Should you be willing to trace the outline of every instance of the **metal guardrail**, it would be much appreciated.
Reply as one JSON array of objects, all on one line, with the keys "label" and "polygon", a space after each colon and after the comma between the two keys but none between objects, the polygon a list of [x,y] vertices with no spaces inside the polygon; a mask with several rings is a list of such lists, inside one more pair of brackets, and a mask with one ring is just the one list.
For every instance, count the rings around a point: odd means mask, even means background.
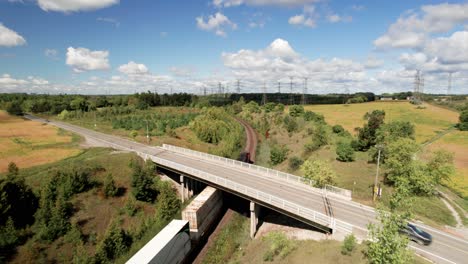
[{"label": "metal guardrail", "polygon": [[326,215],[291,202],[278,197],[226,179],[189,167],[151,155],[148,155],[144,153],[137,153],[143,157],[148,158],[159,164],[173,168],[178,171],[192,175],[224,187],[228,189],[234,190],[240,193],[279,208],[296,215],[328,227],[332,229],[339,230],[351,234],[353,226],[347,223]]},{"label": "metal guardrail", "polygon": [[314,181],[306,178],[279,171],[243,162],[214,155],[201,152],[179,147],[166,144],[162,144],[162,148],[173,151],[186,154],[190,154],[195,156],[202,157],[212,160],[219,161],[223,162],[229,165],[235,165],[255,170],[271,176],[277,177],[290,182],[301,183],[306,185],[314,191],[322,193],[324,190],[331,193],[340,195],[347,200],[351,200],[352,192],[349,190],[344,189],[331,185],[327,185],[322,189],[317,188],[313,187]]}]

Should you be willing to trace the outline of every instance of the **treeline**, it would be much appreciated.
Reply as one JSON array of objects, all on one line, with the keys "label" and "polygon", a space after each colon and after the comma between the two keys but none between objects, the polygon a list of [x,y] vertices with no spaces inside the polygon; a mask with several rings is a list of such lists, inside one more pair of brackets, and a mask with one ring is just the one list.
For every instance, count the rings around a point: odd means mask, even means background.
[{"label": "treeline", "polygon": [[138,109],[144,109],[155,106],[189,106],[198,102],[198,96],[185,93],[169,94],[160,94],[149,92],[143,93],[137,93],[133,95],[59,95],[27,94],[22,93],[12,94],[0,94],[0,108],[5,109],[12,114],[19,115],[24,112],[58,114],[64,110],[71,111],[81,111],[86,112],[94,110],[97,108],[110,107],[132,106]]},{"label": "treeline", "polygon": [[[375,101],[376,96],[372,93],[356,93],[354,94],[328,94],[324,95],[312,94],[305,94],[305,100],[306,104],[341,104],[346,103],[348,99],[353,98],[362,97],[366,99],[365,101]],[[266,96],[268,102],[280,103],[286,105],[296,105],[302,103],[302,94],[276,93],[267,93]],[[242,93],[240,94],[231,94],[229,98],[231,102],[235,101],[239,101],[242,96],[246,102],[253,101],[261,105],[263,101],[263,93]]]},{"label": "treeline", "polygon": [[[133,106],[137,109],[143,110],[149,107],[162,106],[220,106],[229,105],[238,101],[242,97],[247,101],[254,101],[261,105],[263,98],[263,94],[256,93],[231,94],[200,96],[186,93],[168,94],[159,94],[149,91],[130,95],[68,95],[64,94],[56,95],[18,93],[14,94],[0,94],[0,108],[8,110],[10,114],[20,115],[24,112],[58,114],[65,110],[70,111],[81,111],[86,112],[94,110],[98,108],[109,107]],[[362,98],[362,101],[374,101],[376,96],[372,93],[357,93],[353,94],[335,94],[321,95],[309,94],[305,95],[305,102],[308,104],[337,104],[346,103],[349,99],[356,98]],[[276,93],[271,93],[267,95],[267,102],[281,103],[286,105],[295,104],[300,104],[302,101],[302,94]]]}]

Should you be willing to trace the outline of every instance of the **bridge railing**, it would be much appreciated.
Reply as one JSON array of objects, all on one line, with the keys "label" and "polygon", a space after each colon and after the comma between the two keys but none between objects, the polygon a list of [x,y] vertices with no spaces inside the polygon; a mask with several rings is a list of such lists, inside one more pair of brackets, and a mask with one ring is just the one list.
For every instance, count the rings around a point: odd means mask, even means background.
[{"label": "bridge railing", "polygon": [[116,144],[108,140],[97,138],[94,139],[102,142],[110,147],[117,149],[135,152],[141,157],[145,159],[149,158],[155,162],[175,169],[181,172],[193,175],[207,181],[215,183],[228,189],[234,190],[240,193],[263,202],[267,203],[304,218],[328,227],[334,230],[339,230],[343,232],[350,233],[353,231],[353,225],[347,223],[310,209],[304,207],[283,199],[229,180],[189,167],[145,153],[136,150],[122,145]]},{"label": "bridge railing", "polygon": [[[312,180],[276,170],[255,165],[235,160],[222,157],[193,150],[166,144],[162,144],[162,148],[173,151],[181,153],[188,154],[195,156],[202,157],[212,160],[219,161],[223,162],[229,165],[235,165],[255,170],[263,173],[267,175],[276,177],[291,182],[301,183],[306,185],[312,190],[318,192],[323,192],[323,190],[312,186],[316,183]],[[327,192],[340,195],[343,198],[347,200],[351,200],[352,192],[348,190],[334,186],[327,185],[323,188]]]},{"label": "bridge railing", "polygon": [[216,184],[263,202],[284,210],[291,213],[304,218],[328,227],[334,230],[339,230],[343,232],[350,233],[353,231],[353,226],[347,223],[326,215],[299,205],[281,198],[255,189],[218,176],[171,161],[155,156],[137,152],[141,157],[148,158],[157,163],[172,168],[183,173],[185,173]]}]

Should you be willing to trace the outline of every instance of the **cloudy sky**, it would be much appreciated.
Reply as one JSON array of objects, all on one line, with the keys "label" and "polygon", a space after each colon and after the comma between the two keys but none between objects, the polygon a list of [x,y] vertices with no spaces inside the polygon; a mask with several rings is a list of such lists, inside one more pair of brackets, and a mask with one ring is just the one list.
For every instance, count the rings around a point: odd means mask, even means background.
[{"label": "cloudy sky", "polygon": [[182,1],[138,0],[0,0],[0,92],[69,93],[102,94],[130,93],[144,91],[201,93],[216,90],[220,82],[229,91],[235,91],[239,80],[241,92],[260,92],[264,86],[270,92],[277,92],[279,82],[281,91],[289,92],[291,79],[294,92],[302,92],[306,78],[308,93],[325,93],[367,91],[378,93],[412,90],[415,72],[420,69],[425,79],[425,92],[446,94],[449,75],[452,76],[452,93],[468,93],[468,1],[438,1],[282,0],[198,0]]}]

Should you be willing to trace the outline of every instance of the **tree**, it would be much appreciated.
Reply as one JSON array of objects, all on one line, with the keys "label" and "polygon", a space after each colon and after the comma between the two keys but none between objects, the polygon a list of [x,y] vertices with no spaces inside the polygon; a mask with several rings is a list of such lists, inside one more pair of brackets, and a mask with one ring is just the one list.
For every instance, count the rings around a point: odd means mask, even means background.
[{"label": "tree", "polygon": [[293,105],[289,107],[289,115],[292,117],[296,117],[300,116],[304,114],[304,107],[301,105]]},{"label": "tree", "polygon": [[132,242],[131,237],[121,228],[117,224],[117,222],[112,222],[108,228],[101,242],[98,244],[96,252],[96,263],[107,263],[127,252]]},{"label": "tree", "polygon": [[104,183],[104,193],[105,197],[112,197],[116,196],[118,192],[118,188],[115,186],[115,182],[113,178],[112,174],[108,173],[106,177]]},{"label": "tree", "polygon": [[275,145],[271,148],[270,153],[270,160],[273,165],[276,165],[282,163],[287,158],[288,148],[284,145],[278,146],[280,145]]},{"label": "tree", "polygon": [[458,128],[462,131],[468,131],[468,110],[463,110],[465,111],[462,111],[459,117],[459,121]]},{"label": "tree", "polygon": [[337,157],[336,159],[343,162],[350,162],[355,160],[354,150],[350,144],[351,143],[345,142],[339,142],[337,145],[336,151]]},{"label": "tree", "polygon": [[377,218],[381,225],[371,224],[368,225],[369,233],[371,238],[367,246],[366,254],[369,262],[373,264],[375,263],[380,264],[391,263],[400,264],[411,263],[412,255],[407,247],[409,239],[398,231],[406,226],[407,222],[411,215],[410,211],[411,199],[409,199],[409,190],[407,184],[400,184],[392,195],[389,204],[389,208],[386,208],[381,205],[379,205],[377,210],[378,214]]},{"label": "tree", "polygon": [[388,144],[386,152],[387,156],[385,164],[386,172],[386,178],[389,182],[394,183],[402,182],[404,178],[409,179],[411,175],[415,169],[414,162],[413,158],[415,154],[419,149],[418,145],[415,141],[408,138],[401,138],[397,140]]},{"label": "tree", "polygon": [[294,171],[298,169],[304,162],[300,157],[294,156],[289,159],[289,168]]},{"label": "tree", "polygon": [[369,112],[364,115],[364,119],[368,121],[363,128],[357,128],[358,133],[358,137],[357,141],[353,144],[356,149],[360,151],[365,151],[376,144],[376,133],[380,126],[384,124],[385,114],[384,110],[374,110],[371,112]]},{"label": "tree", "polygon": [[177,196],[176,192],[168,182],[162,182],[162,180],[159,184],[159,194],[157,200],[157,217],[164,221],[168,221],[173,218],[180,208],[180,202]]},{"label": "tree", "polygon": [[23,110],[21,104],[21,102],[16,100],[7,104],[6,109],[7,112],[12,115],[18,115],[18,116],[23,114]]},{"label": "tree", "polygon": [[445,150],[440,150],[434,151],[433,155],[427,164],[427,169],[428,173],[433,179],[436,184],[440,184],[444,181],[449,181],[451,176],[454,174],[455,170],[453,163],[453,154]]},{"label": "tree", "polygon": [[15,163],[10,163],[8,167],[7,177],[0,180],[0,225],[4,225],[9,218],[11,218],[15,226],[20,228],[33,223],[34,221],[34,213],[36,212],[38,205],[38,199],[32,190],[18,174],[18,169]]},{"label": "tree", "polygon": [[335,182],[336,174],[332,169],[329,164],[324,161],[320,160],[314,160],[308,159],[310,160],[305,161],[301,167],[303,173],[305,178],[310,179],[314,181],[314,187],[322,188],[326,185],[330,185]]},{"label": "tree", "polygon": [[149,160],[144,169],[137,161],[133,165],[133,170],[131,186],[132,186],[132,193],[137,200],[149,202],[153,202],[156,195],[155,189],[154,191],[153,187],[153,176],[154,167]]}]

